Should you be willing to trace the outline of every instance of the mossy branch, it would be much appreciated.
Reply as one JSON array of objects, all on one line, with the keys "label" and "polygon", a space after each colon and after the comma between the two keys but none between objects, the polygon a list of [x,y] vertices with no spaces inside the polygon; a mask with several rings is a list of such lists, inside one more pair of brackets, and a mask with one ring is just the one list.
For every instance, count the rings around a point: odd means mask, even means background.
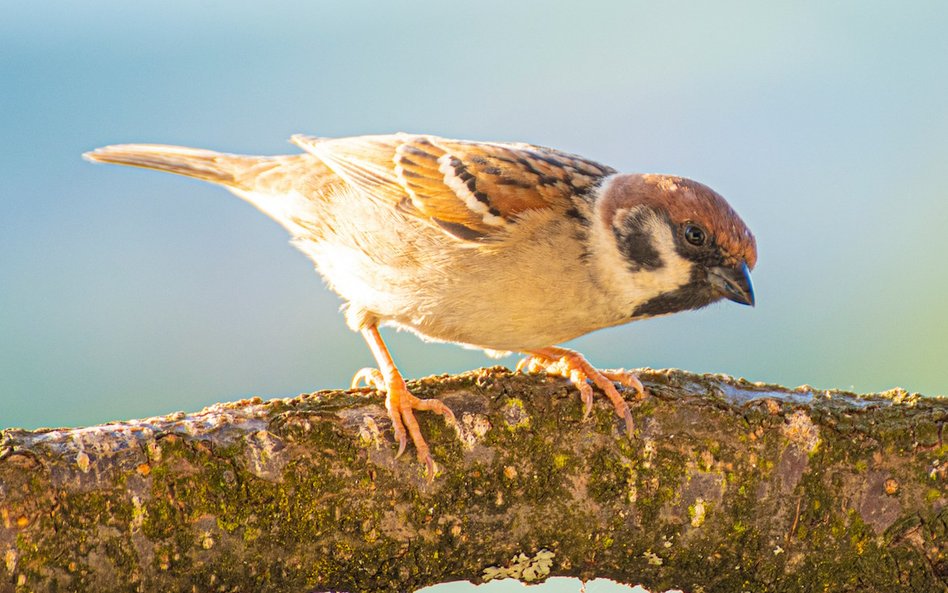
[{"label": "mossy branch", "polygon": [[37,591],[408,591],[439,582],[507,576],[530,580],[552,575],[600,577],[696,592],[791,591],[948,591],[948,444],[943,440],[948,400],[894,392],[868,396],[752,384],[720,376],[700,376],[678,371],[643,371],[640,376],[653,397],[633,407],[636,437],[627,439],[606,398],[599,398],[590,421],[581,422],[581,405],[569,383],[554,378],[523,376],[496,367],[459,376],[427,378],[410,385],[420,397],[441,397],[458,415],[458,430],[427,413],[417,414],[440,470],[431,484],[410,452],[398,460],[381,396],[371,392],[322,392],[292,399],[216,405],[201,412],[76,429],[3,431],[0,453],[0,591]]}]

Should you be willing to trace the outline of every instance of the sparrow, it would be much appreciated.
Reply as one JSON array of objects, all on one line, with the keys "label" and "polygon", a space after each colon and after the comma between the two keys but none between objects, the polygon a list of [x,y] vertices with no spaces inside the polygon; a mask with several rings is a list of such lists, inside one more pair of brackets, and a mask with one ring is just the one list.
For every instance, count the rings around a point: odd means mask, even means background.
[{"label": "sparrow", "polygon": [[631,411],[614,382],[633,388],[640,399],[647,394],[633,372],[596,370],[580,353],[556,345],[598,329],[705,306],[722,298],[753,306],[754,294],[749,273],[757,261],[755,237],[722,196],[703,184],[682,177],[654,174],[625,174],[595,161],[554,149],[522,143],[464,141],[401,133],[330,139],[296,134],[291,140],[303,153],[278,156],[246,156],[175,146],[136,144],[106,146],[83,155],[93,161],[155,169],[220,184],[285,227],[295,246],[308,256],[328,285],[343,299],[347,326],[363,335],[379,367],[357,371],[352,386],[364,383],[384,393],[400,457],[410,437],[430,479],[435,467],[413,411],[428,409],[454,422],[452,411],[438,399],[420,399],[411,394],[378,330],[384,325],[410,330],[425,340],[454,343],[492,353],[526,353],[519,370],[548,372],[568,378],[579,390],[587,417],[594,401],[591,382],[609,398],[631,437],[633,429]]}]

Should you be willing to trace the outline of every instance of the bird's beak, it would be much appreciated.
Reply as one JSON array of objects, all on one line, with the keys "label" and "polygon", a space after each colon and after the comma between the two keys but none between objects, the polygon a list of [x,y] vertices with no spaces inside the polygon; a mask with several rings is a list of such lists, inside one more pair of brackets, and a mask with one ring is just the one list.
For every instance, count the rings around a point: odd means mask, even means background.
[{"label": "bird's beak", "polygon": [[743,261],[739,266],[733,268],[720,266],[709,269],[709,280],[716,294],[737,303],[754,306],[755,302],[754,292],[749,269]]}]

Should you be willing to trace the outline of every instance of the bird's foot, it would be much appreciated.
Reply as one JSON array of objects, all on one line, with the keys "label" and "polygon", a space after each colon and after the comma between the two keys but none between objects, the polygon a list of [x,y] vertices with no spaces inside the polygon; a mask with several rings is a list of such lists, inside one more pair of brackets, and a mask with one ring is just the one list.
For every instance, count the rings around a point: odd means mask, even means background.
[{"label": "bird's foot", "polygon": [[384,377],[377,368],[365,367],[357,371],[352,378],[350,385],[350,389],[357,389],[364,386],[380,392],[386,392],[386,385]]},{"label": "bird's foot", "polygon": [[519,362],[516,370],[531,373],[543,372],[567,378],[579,391],[584,407],[583,420],[587,419],[592,409],[593,399],[593,390],[589,383],[589,380],[610,399],[618,416],[624,420],[629,438],[633,435],[634,424],[629,406],[618,391],[613,382],[635,389],[637,393],[636,399],[642,399],[648,396],[643,386],[635,374],[623,369],[599,371],[577,352],[560,347],[551,347],[529,352],[529,356]]},{"label": "bird's foot", "polygon": [[421,433],[419,426],[414,416],[414,410],[423,410],[432,411],[445,417],[449,424],[456,424],[453,412],[439,399],[421,399],[410,393],[402,377],[398,373],[387,380],[380,370],[373,368],[363,368],[358,371],[353,378],[351,386],[355,388],[363,384],[386,394],[386,407],[393,426],[393,431],[399,447],[395,457],[400,457],[406,449],[409,435],[415,447],[419,461],[425,464],[429,481],[434,478],[435,468],[429,447]]}]

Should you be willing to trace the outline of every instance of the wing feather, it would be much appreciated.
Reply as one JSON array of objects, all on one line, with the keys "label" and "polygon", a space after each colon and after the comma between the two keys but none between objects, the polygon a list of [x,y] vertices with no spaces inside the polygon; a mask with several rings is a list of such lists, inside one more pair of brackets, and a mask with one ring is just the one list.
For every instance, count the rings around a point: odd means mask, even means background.
[{"label": "wing feather", "polygon": [[552,209],[569,210],[572,196],[586,194],[616,171],[611,168],[577,156],[533,145],[459,141],[429,136],[398,134],[334,139],[319,139],[294,135],[293,142],[320,159],[349,184],[370,196],[426,220],[451,235],[466,241],[502,240],[510,226],[515,224],[522,213],[533,210]]}]

